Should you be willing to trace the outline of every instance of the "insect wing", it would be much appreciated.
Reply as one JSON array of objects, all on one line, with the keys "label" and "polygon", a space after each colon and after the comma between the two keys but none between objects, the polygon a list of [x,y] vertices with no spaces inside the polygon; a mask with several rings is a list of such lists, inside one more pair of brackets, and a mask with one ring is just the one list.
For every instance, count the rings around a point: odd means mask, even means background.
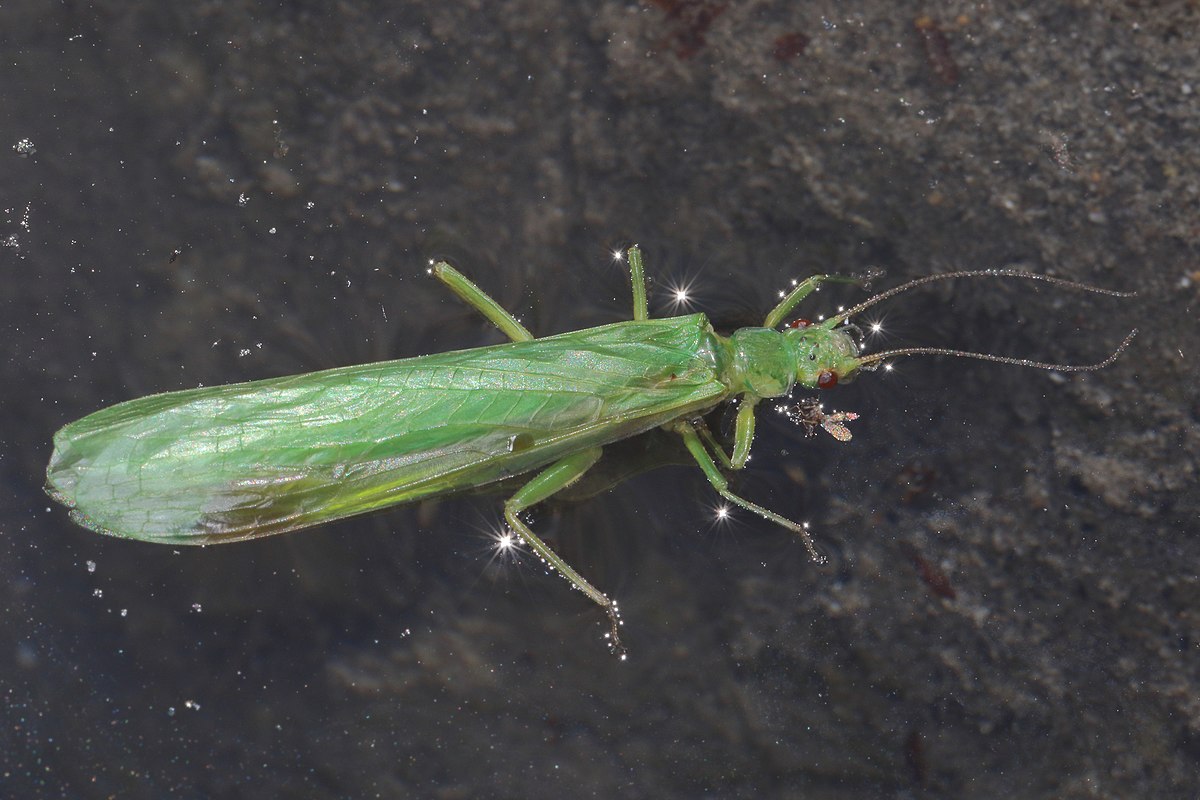
[{"label": "insect wing", "polygon": [[85,527],[123,537],[170,543],[197,544],[251,538],[285,531],[508,477],[546,464],[576,450],[624,438],[717,402],[726,395],[703,348],[709,326],[701,314],[671,319],[619,324],[536,340],[249,383],[155,395],[101,410],[59,431],[48,472],[48,489]]}]

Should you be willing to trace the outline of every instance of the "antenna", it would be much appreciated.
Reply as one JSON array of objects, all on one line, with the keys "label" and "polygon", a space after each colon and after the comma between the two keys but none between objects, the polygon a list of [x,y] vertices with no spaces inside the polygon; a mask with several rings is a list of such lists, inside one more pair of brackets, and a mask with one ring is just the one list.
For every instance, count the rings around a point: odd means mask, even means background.
[{"label": "antenna", "polygon": [[1064,365],[990,354],[933,347],[919,347],[895,349],[872,354],[859,359],[858,368],[872,371],[878,368],[880,362],[887,358],[911,355],[926,354],[944,355],[982,360],[1027,367],[1066,372],[1081,372],[1099,370],[1112,364],[1129,345],[1138,332],[1135,327],[1124,339],[1111,355],[1102,361],[1091,365]]},{"label": "antenna", "polygon": [[832,317],[824,325],[832,327],[876,304],[895,295],[932,282],[964,278],[990,277],[1015,278],[1041,281],[1068,288],[1118,297],[1135,297],[1137,292],[1125,292],[1103,288],[1051,276],[1010,268],[997,268],[993,269],[966,271],[956,271],[928,276],[911,281],[878,294],[855,306]]}]

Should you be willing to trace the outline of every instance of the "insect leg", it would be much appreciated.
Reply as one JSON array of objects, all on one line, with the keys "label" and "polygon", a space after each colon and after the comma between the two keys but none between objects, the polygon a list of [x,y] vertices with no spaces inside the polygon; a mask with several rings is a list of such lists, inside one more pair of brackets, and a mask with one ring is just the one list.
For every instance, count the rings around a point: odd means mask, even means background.
[{"label": "insect leg", "polygon": [[748,461],[755,430],[755,411],[759,398],[746,395],[741,400],[736,419],[734,448],[730,466],[734,469],[742,469]]},{"label": "insect leg", "polygon": [[723,498],[734,504],[799,534],[806,548],[813,559],[819,563],[825,563],[826,558],[818,553],[805,525],[787,519],[771,511],[732,493],[728,488],[728,482],[704,447],[702,440],[692,425],[685,421],[674,423],[671,427],[682,436],[686,447],[693,456],[711,484]]},{"label": "insect leg", "polygon": [[740,470],[744,467],[749,457],[755,429],[755,411],[759,398],[746,395],[742,400],[736,419],[734,449],[732,455],[727,454],[722,446],[711,432],[703,419],[693,421],[692,426],[703,441],[722,469]]},{"label": "insect leg", "polygon": [[446,262],[437,262],[429,271],[459,297],[478,311],[513,341],[528,341],[535,337],[508,312],[476,285]]},{"label": "insect leg", "polygon": [[723,448],[702,418],[694,422],[694,426],[697,432],[709,450],[720,464],[721,468],[726,469],[732,469],[733,465],[730,456],[726,454]]},{"label": "insect leg", "polygon": [[633,296],[633,320],[639,321],[648,319],[647,295],[643,263],[640,248],[637,244],[629,248],[627,255],[630,271]]},{"label": "insect leg", "polygon": [[505,503],[504,510],[506,522],[540,558],[569,581],[575,587],[604,609],[608,616],[610,624],[610,645],[617,654],[624,656],[624,650],[619,637],[620,620],[616,603],[606,595],[597,589],[542,541],[519,517],[521,511],[544,500],[575,482],[600,458],[601,448],[596,447],[581,451],[566,457],[552,464],[527,483]]},{"label": "insect leg", "polygon": [[859,279],[836,275],[814,275],[801,282],[789,293],[783,299],[780,303],[769,312],[762,327],[774,328],[780,324],[783,320],[801,301],[825,282],[852,283],[860,283]]}]

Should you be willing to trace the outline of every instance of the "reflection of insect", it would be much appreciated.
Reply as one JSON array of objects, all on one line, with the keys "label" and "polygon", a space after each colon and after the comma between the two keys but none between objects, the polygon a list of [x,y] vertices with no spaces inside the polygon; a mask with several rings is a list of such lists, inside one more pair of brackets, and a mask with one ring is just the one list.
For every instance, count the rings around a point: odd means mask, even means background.
[{"label": "reflection of insect", "polygon": [[[617,606],[542,542],[521,518],[521,512],[576,482],[600,457],[602,446],[660,427],[678,434],[710,483],[725,500],[798,533],[814,559],[821,560],[805,527],[732,493],[721,469],[741,469],[749,458],[758,401],[786,395],[795,387],[830,388],[897,355],[940,353],[1064,371],[1095,370],[1114,361],[1133,333],[1105,361],[1089,366],[1067,366],[937,348],[907,348],[862,356],[849,317],[890,296],[930,281],[971,277],[1018,277],[1119,296],[1123,294],[1011,269],[948,273],[911,281],[817,324],[801,320],[777,331],[782,318],[823,282],[850,280],[818,274],[798,284],[767,316],[763,325],[719,337],[702,314],[650,320],[640,249],[628,250],[633,290],[633,320],[537,339],[472,282],[442,261],[430,271],[514,341],[494,346],[239,384],[171,392],[129,401],[94,413],[59,430],[47,474],[49,494],[72,509],[72,519],[89,528],[120,537],[170,544],[208,544],[266,536],[541,470],[503,505],[508,526],[542,559],[609,614],[611,647],[620,652]],[[699,418],[722,401],[740,396],[732,454],[727,454]],[[809,409],[801,424],[818,425],[844,441],[852,414]]]}]

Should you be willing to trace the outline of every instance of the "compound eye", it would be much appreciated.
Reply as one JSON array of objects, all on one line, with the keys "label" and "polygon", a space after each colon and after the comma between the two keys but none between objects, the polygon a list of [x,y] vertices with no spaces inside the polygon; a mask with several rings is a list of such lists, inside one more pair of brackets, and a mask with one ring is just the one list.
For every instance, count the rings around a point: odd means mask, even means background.
[{"label": "compound eye", "polygon": [[817,387],[821,389],[829,389],[837,385],[838,378],[836,372],[825,370],[819,373],[817,379]]},{"label": "compound eye", "polygon": [[799,318],[787,324],[787,327],[794,329],[799,329],[808,328],[814,324],[809,320],[804,318]]}]

